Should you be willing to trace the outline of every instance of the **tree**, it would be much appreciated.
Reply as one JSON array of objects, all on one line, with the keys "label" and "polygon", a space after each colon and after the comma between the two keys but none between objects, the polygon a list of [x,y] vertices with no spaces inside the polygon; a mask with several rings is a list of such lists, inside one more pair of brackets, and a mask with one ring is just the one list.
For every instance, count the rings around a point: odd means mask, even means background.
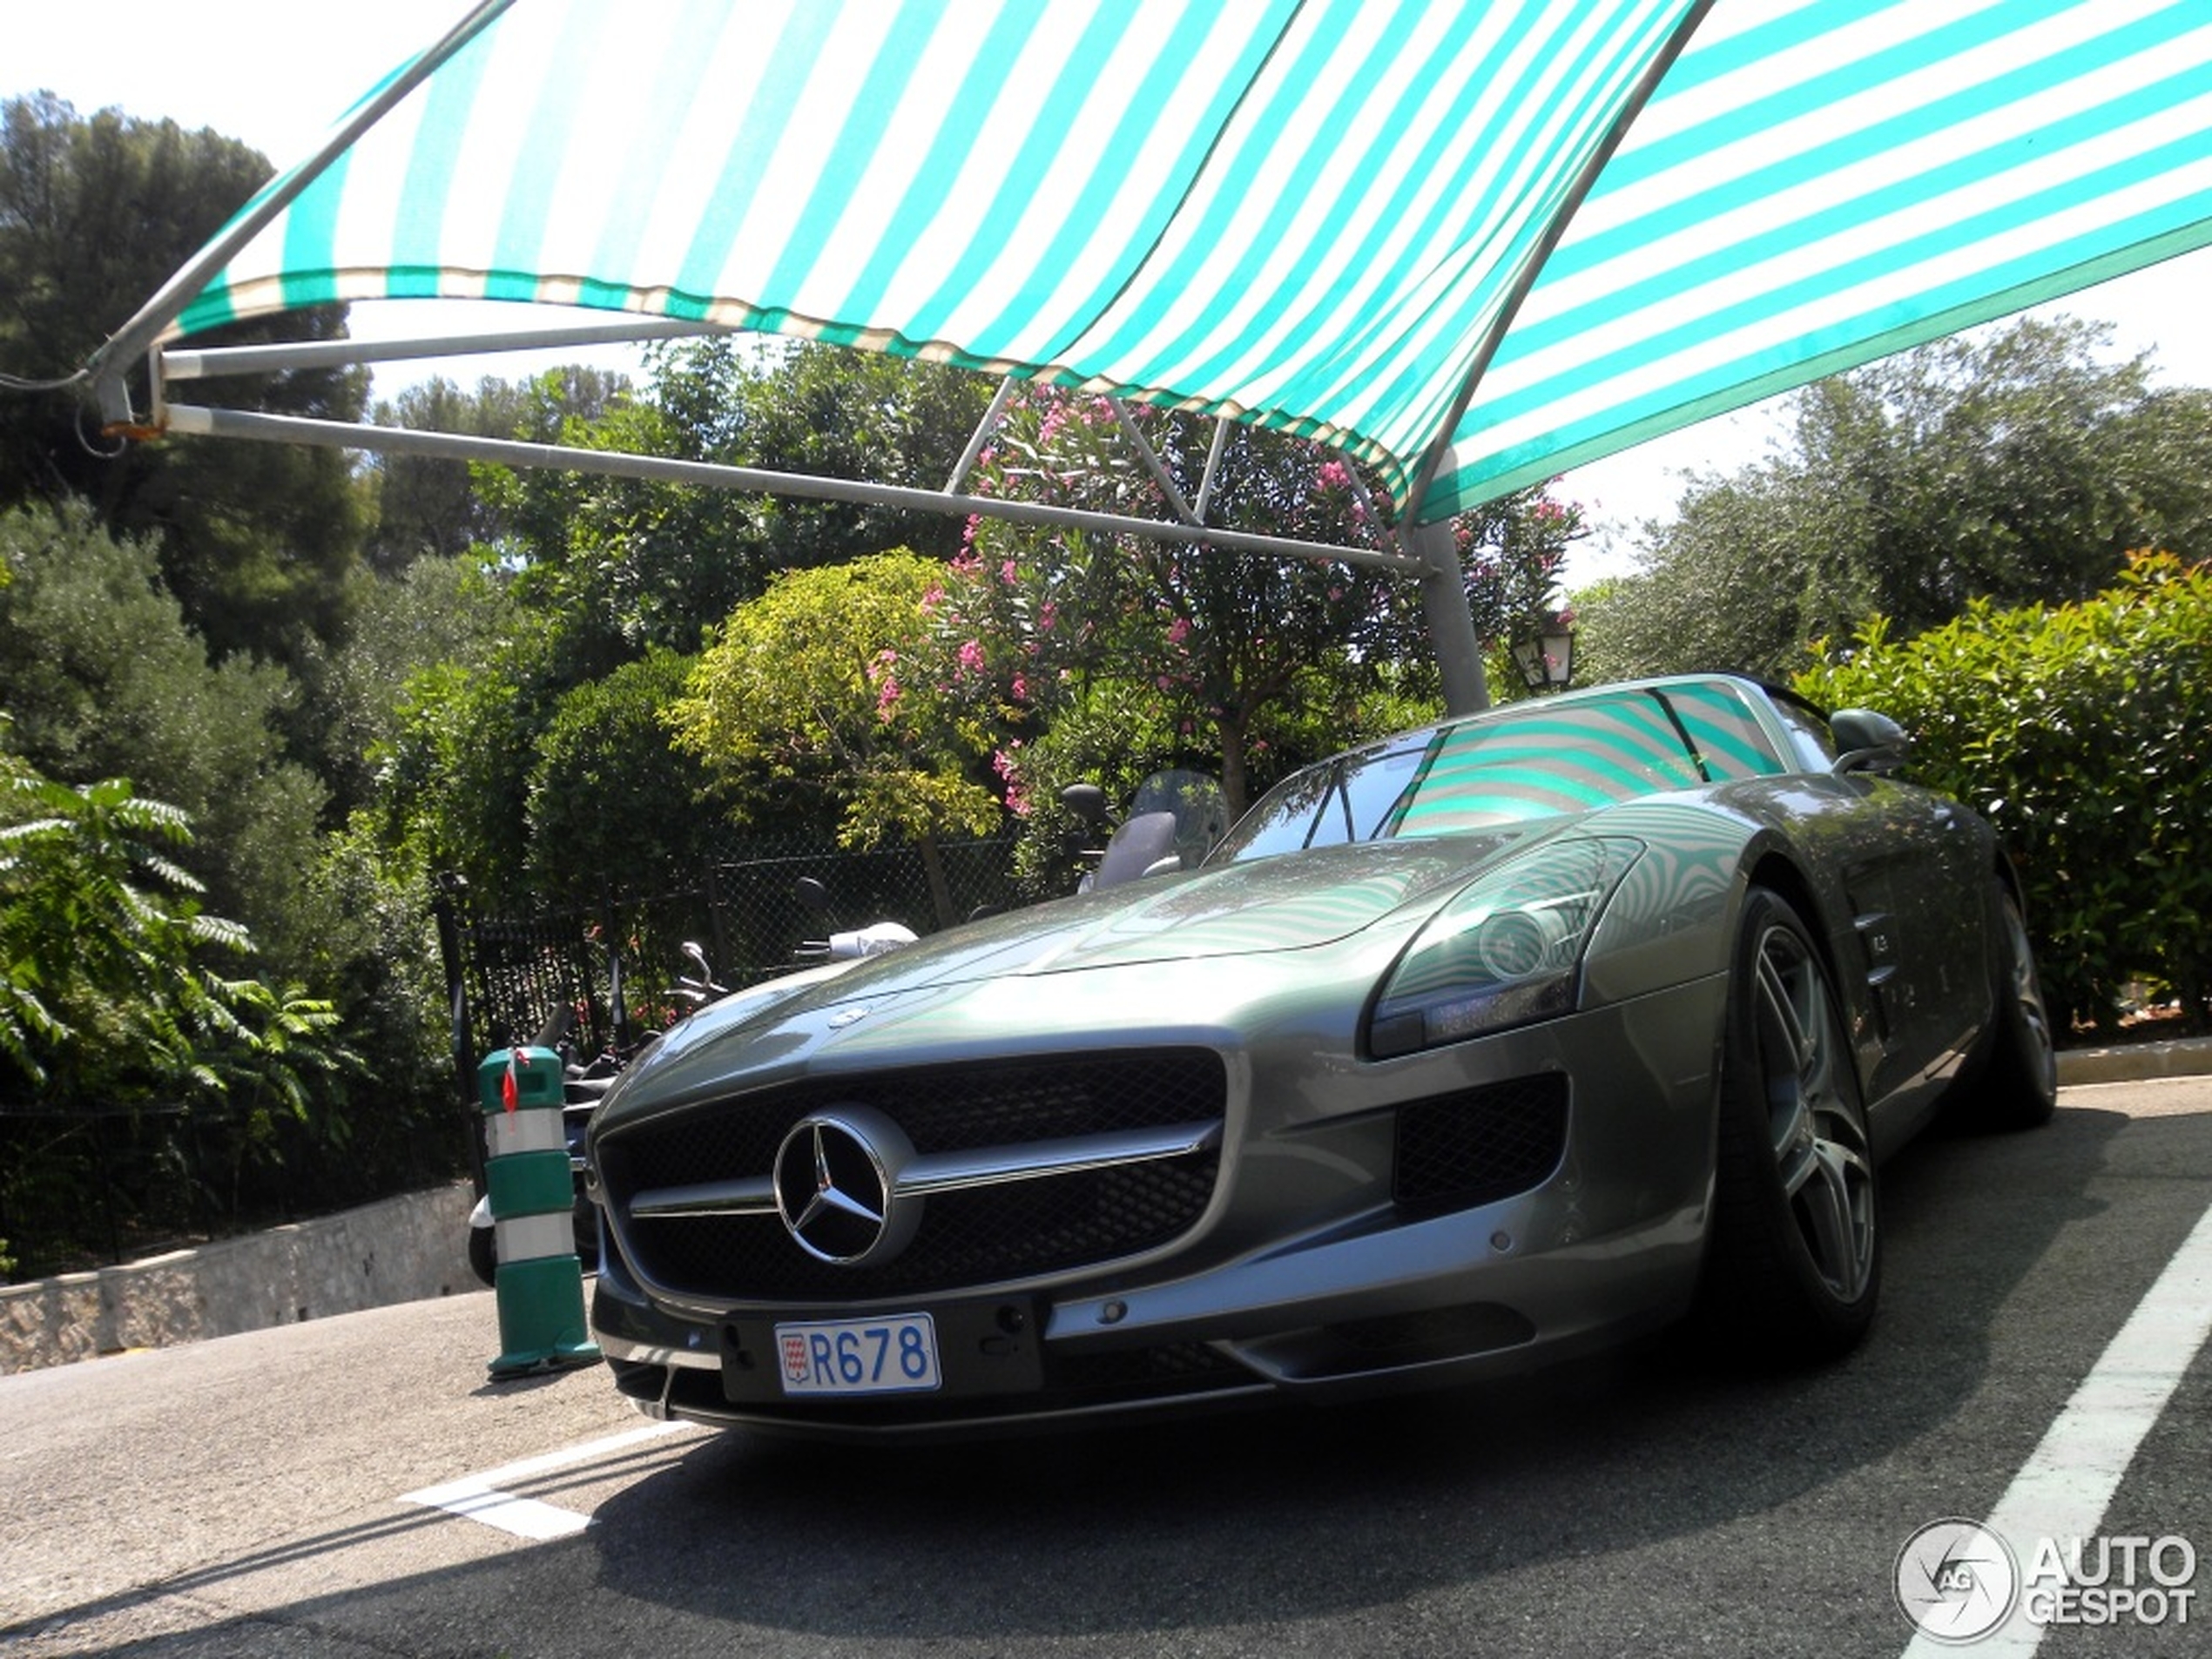
[{"label": "tree", "polygon": [[[459,460],[385,452],[373,455],[366,465],[374,496],[374,523],[364,550],[372,570],[394,576],[424,556],[450,558],[512,543],[512,529],[499,509],[503,491],[482,487],[476,464]],[[488,375],[469,394],[442,376],[404,388],[395,399],[374,406],[374,425],[508,441],[571,415],[587,422],[599,420],[631,393],[628,377],[572,364],[519,384]]]},{"label": "tree", "polygon": [[891,837],[915,841],[924,852],[941,923],[954,920],[942,870],[933,856],[935,842],[952,833],[986,834],[1000,822],[999,799],[968,774],[971,761],[991,748],[994,726],[964,705],[959,679],[908,662],[923,655],[930,627],[924,603],[944,582],[944,568],[934,560],[900,549],[831,566],[786,572],[759,598],[738,608],[710,643],[670,718],[680,748],[698,755],[729,787],[737,815],[748,819],[788,812],[795,798],[814,797],[833,808],[841,845],[867,849]]},{"label": "tree", "polygon": [[59,1128],[0,1169],[0,1194],[20,1216],[26,1195],[43,1192],[48,1202],[29,1206],[57,1220],[55,1236],[17,1238],[27,1259],[48,1266],[64,1264],[77,1241],[66,1232],[85,1211],[157,1201],[142,1170],[118,1182],[116,1171],[73,1130],[101,1116],[158,1114],[172,1127],[155,1168],[181,1170],[194,1184],[221,1170],[231,1214],[238,1214],[248,1170],[278,1158],[284,1126],[343,1138],[343,1080],[363,1070],[360,1058],[338,1038],[335,1008],[297,987],[223,971],[253,949],[245,929],[200,909],[197,883],[169,855],[192,841],[186,815],[115,779],[73,787],[47,779],[17,757],[0,750],[0,1107],[33,1110]]},{"label": "tree", "polygon": [[596,900],[610,891],[639,891],[705,867],[714,858],[712,829],[725,813],[698,753],[678,747],[667,716],[679,702],[700,660],[654,646],[645,657],[565,693],[553,710],[526,783],[529,871],[536,892]]},{"label": "tree", "polygon": [[293,749],[309,753],[331,796],[324,820],[331,825],[372,804],[383,759],[396,735],[408,679],[423,668],[444,663],[486,664],[522,626],[506,580],[475,557],[418,558],[395,574],[366,583],[360,608],[345,639],[333,651],[314,652],[303,666],[307,691],[288,725],[293,729]]},{"label": "tree", "polygon": [[[939,617],[941,628],[965,633],[1035,735],[1105,683],[1141,686],[1189,759],[1209,756],[1234,815],[1271,776],[1335,747],[1363,728],[1362,704],[1381,698],[1394,716],[1437,692],[1433,652],[1416,584],[1403,577],[1352,563],[1326,563],[978,519]],[[1130,418],[1159,460],[1166,482],[1147,469],[1107,401],[1036,390],[1013,404],[978,469],[977,491],[1104,511],[1158,515],[1197,499],[1213,438],[1211,425],[1164,411],[1131,409]],[[1213,479],[1205,522],[1228,529],[1394,552],[1375,496],[1353,465],[1325,447],[1241,424],[1230,428]],[[1479,631],[1497,641],[1546,603],[1568,541],[1578,531],[1577,511],[1532,489],[1462,516],[1453,526]]]},{"label": "tree", "polygon": [[[501,478],[492,507],[511,530],[522,602],[543,617],[550,636],[550,667],[561,690],[602,676],[656,645],[689,655],[705,630],[763,590],[775,572],[909,546],[949,553],[958,545],[955,518],[855,504],[760,497],[718,489],[548,470]],[[826,346],[759,349],[730,340],[711,340],[658,350],[648,389],[593,414],[540,398],[524,420],[523,435],[593,449],[641,451],[708,462],[941,488],[988,395],[974,375]]]},{"label": "tree", "polygon": [[236,916],[264,941],[280,973],[298,976],[293,914],[302,872],[314,867],[324,789],[314,774],[287,756],[279,727],[295,694],[292,681],[276,667],[237,658],[211,665],[205,644],[161,584],[151,542],[112,538],[81,505],[54,512],[31,508],[0,514],[0,566],[12,578],[0,590],[0,673],[19,753],[47,776],[72,786],[128,777],[145,793],[175,804],[200,830],[194,845],[179,854],[220,913]]},{"label": "tree", "polygon": [[[714,457],[772,470],[941,490],[991,399],[991,384],[973,373],[934,363],[825,345],[798,342],[770,347],[755,360],[755,372],[741,380],[738,423]],[[775,496],[763,504],[762,535],[780,567],[806,566],[904,547],[942,560],[953,556],[961,546],[961,523],[954,515],[873,504]],[[664,374],[663,398],[673,412],[687,408],[687,374]],[[671,370],[703,354],[696,344],[671,354]],[[728,352],[728,342],[715,342],[712,350]]]},{"label": "tree", "polygon": [[[334,640],[344,628],[362,524],[360,495],[345,457],[333,451],[201,440],[114,445],[91,430],[91,415],[67,392],[0,395],[0,507],[82,498],[116,534],[150,536],[159,550],[164,578],[212,653],[293,661],[305,637]],[[273,170],[259,152],[208,131],[188,134],[171,122],[139,122],[111,110],[81,120],[67,103],[43,94],[0,104],[0,368],[18,381],[57,382],[77,368],[267,179]],[[357,419],[367,384],[361,371],[302,370],[236,382],[226,399],[271,412]],[[209,345],[336,338],[343,333],[343,307],[327,307],[246,323],[206,337]]]},{"label": "tree", "polygon": [[1797,395],[1792,447],[1731,477],[1695,480],[1673,524],[1651,526],[1642,572],[1578,604],[1593,671],[1603,674],[1716,667],[1785,674],[1801,664],[1805,641],[1846,638],[1863,617],[1880,613],[1901,638],[1952,618],[1977,597],[2000,605],[2080,601],[2113,578],[2129,548],[2161,546],[2186,557],[2212,556],[2212,396],[2149,389],[2146,359],[2106,364],[2102,327],[2032,320],[1940,341],[1808,388]]}]

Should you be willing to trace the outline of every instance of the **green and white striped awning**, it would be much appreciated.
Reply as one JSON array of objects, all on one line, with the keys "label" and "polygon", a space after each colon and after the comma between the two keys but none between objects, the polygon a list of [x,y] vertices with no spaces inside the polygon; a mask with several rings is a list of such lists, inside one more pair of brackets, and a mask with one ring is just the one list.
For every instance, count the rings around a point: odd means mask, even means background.
[{"label": "green and white striped awning", "polygon": [[262,206],[306,187],[154,322],[188,334],[240,316],[337,300],[439,295],[545,302],[843,342],[1202,410],[1318,436],[1365,456],[1426,523],[1723,409],[2200,246],[2212,239],[2212,3],[2202,0],[515,0],[481,6],[411,70],[435,66],[319,171],[309,162],[272,183]]}]

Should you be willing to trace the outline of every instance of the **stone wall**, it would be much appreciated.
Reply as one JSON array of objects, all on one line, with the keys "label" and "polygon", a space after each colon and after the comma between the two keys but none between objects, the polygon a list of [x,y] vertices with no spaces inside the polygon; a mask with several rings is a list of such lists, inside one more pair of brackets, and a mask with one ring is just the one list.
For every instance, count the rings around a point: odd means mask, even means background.
[{"label": "stone wall", "polygon": [[466,1264],[466,1233],[473,1192],[462,1183],[267,1231],[112,1267],[0,1288],[0,1373],[26,1371],[133,1349],[156,1347],[482,1288]]}]

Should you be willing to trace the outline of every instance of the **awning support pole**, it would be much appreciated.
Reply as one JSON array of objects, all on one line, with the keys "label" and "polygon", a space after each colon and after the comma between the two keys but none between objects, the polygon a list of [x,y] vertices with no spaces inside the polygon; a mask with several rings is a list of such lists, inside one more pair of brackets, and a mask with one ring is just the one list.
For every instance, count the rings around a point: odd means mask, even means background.
[{"label": "awning support pole", "polygon": [[1020,381],[1012,374],[1002,379],[988,409],[978,423],[945,487],[945,494],[957,494],[964,485],[970,471],[977,463],[987,443],[998,427]]},{"label": "awning support pole", "polygon": [[1203,514],[1193,509],[1156,450],[1136,423],[1125,402],[1121,398],[1109,396],[1107,401],[1116,416],[1118,428],[1134,449],[1179,519],[1192,524],[1203,523]]},{"label": "awning support pole", "polygon": [[178,436],[211,436],[488,462],[516,468],[544,468],[752,493],[889,506],[907,510],[985,516],[1018,523],[1356,566],[1429,583],[1433,574],[1417,556],[1254,533],[916,488],[807,475],[672,458],[187,405],[171,405],[167,410],[167,431]]},{"label": "awning support pole", "polygon": [[1456,716],[1479,712],[1491,706],[1482,653],[1474,629],[1453,522],[1447,521],[1407,527],[1402,539],[1426,566],[1421,586],[1422,604],[1433,650],[1439,665],[1447,714]]}]

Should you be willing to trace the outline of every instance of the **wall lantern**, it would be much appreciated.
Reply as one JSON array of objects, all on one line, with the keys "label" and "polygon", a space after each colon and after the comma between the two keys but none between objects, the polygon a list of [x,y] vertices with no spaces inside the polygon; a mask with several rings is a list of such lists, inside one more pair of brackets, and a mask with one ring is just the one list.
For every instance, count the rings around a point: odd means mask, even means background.
[{"label": "wall lantern", "polygon": [[1531,691],[1557,690],[1567,686],[1572,677],[1575,631],[1567,612],[1544,618],[1533,631],[1511,644],[1512,655]]}]

